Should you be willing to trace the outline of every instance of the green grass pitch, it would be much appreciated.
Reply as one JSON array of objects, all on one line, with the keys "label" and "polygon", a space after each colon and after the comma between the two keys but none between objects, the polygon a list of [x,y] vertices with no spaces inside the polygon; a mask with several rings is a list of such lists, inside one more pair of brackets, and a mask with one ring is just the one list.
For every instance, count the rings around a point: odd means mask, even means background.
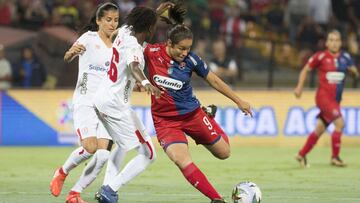
[{"label": "green grass pitch", "polygon": [[[232,155],[228,160],[222,161],[215,158],[201,146],[190,146],[193,160],[203,171],[216,188],[230,203],[231,188],[238,182],[248,180],[257,183],[262,190],[264,203],[356,203],[360,202],[360,148],[342,148],[342,157],[350,165],[345,168],[336,168],[329,165],[330,147],[316,147],[308,157],[311,167],[306,169],[300,169],[294,158],[297,149],[282,147],[244,147],[232,146]],[[82,165],[73,170],[66,180],[62,194],[56,198],[50,195],[49,184],[55,168],[61,165],[69,154],[74,148],[70,147],[59,148],[51,147],[0,147],[0,203],[51,203],[64,202],[68,191],[76,181],[84,166]],[[206,203],[210,201],[187,183],[178,169],[170,162],[161,149],[157,148],[158,160],[142,174],[119,191],[119,202],[132,203],[144,202],[183,203]],[[102,183],[103,174],[82,194],[83,198],[90,203],[95,201],[92,197]],[[129,153],[130,158],[135,153]]]}]

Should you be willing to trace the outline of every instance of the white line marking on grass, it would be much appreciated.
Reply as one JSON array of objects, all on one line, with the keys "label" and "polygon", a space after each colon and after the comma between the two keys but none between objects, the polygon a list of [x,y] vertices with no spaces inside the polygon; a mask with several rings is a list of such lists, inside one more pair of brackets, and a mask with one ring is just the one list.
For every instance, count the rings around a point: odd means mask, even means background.
[{"label": "white line marking on grass", "polygon": [[332,198],[326,197],[322,197],[304,196],[297,196],[299,197],[293,196],[263,196],[263,199],[274,199],[278,200],[280,199],[285,200],[283,199],[300,200],[309,200],[307,199],[316,200],[339,200],[346,201],[344,200],[353,201],[359,201],[359,198],[353,197],[355,198],[349,197],[330,197]]}]

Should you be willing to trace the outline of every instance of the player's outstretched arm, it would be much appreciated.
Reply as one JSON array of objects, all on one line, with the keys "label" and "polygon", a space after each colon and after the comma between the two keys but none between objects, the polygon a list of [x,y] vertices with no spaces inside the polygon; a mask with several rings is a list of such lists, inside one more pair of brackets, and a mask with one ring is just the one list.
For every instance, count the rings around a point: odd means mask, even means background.
[{"label": "player's outstretched arm", "polygon": [[86,50],[85,46],[84,46],[80,44],[75,44],[65,53],[64,57],[64,61],[69,63],[70,62],[77,56],[85,52]]},{"label": "player's outstretched arm", "polygon": [[359,78],[360,75],[358,69],[357,70],[356,66],[351,66],[349,69],[349,71],[353,74],[355,78]]},{"label": "player's outstretched arm", "polygon": [[232,100],[233,102],[237,104],[238,108],[246,115],[248,115],[252,116],[251,107],[249,103],[239,98],[233,90],[223,81],[220,78],[210,71],[206,77],[206,80],[210,86],[217,90],[217,91],[221,93],[225,96]]},{"label": "player's outstretched arm", "polygon": [[148,94],[155,95],[156,98],[159,98],[163,92],[159,89],[151,84],[140,67],[140,64],[137,62],[133,62],[129,64],[131,71],[131,72],[136,81],[142,83],[140,84],[144,87]]},{"label": "player's outstretched arm", "polygon": [[311,70],[309,65],[307,65],[309,64],[305,65],[303,69],[301,71],[299,75],[299,77],[297,85],[294,90],[294,93],[296,98],[300,98],[302,94],[303,88],[307,75],[307,73]]}]

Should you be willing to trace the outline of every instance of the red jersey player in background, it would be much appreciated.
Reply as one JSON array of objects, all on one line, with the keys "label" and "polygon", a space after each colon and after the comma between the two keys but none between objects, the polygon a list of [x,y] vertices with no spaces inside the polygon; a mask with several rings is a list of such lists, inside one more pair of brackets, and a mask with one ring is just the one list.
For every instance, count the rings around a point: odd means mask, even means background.
[{"label": "red jersey player in background", "polygon": [[[198,144],[203,144],[217,159],[227,159],[230,155],[230,147],[228,138],[226,134],[211,116],[207,115],[205,111],[201,108],[199,100],[194,96],[191,84],[191,76],[194,73],[201,77],[212,87],[225,96],[232,100],[245,115],[251,115],[251,112],[249,103],[239,98],[234,91],[219,78],[215,74],[211,72],[205,63],[194,53],[190,51],[193,41],[193,35],[190,29],[184,25],[176,25],[168,31],[168,39],[166,43],[158,44],[148,44],[144,51],[144,55],[149,73],[150,83],[164,90],[164,92],[158,100],[152,95],[151,111],[158,140],[168,156],[179,168],[189,183],[210,199],[212,203],[218,202],[219,203],[225,202],[198,167],[193,162],[191,158],[188,146],[188,142],[185,134],[192,138]],[[168,12],[179,18],[174,19],[177,23],[181,23],[183,19],[181,15],[185,13],[178,4]],[[174,15],[177,11],[179,15]]]},{"label": "red jersey player in background", "polygon": [[319,86],[316,95],[316,106],[320,109],[315,130],[310,134],[305,144],[296,157],[296,159],[302,167],[308,166],[306,156],[316,143],[319,138],[325,131],[327,127],[330,123],[334,123],[335,129],[332,133],[332,151],[331,164],[335,166],[342,167],[347,165],[340,159],[339,155],[341,143],[341,137],[344,126],[344,120],[342,117],[340,109],[340,104],[346,72],[349,71],[358,77],[359,73],[350,56],[347,52],[341,50],[341,34],[336,30],[328,32],[326,44],[327,50],[318,52],[313,55],[300,73],[298,83],[294,91],[295,97],[300,98],[301,96],[305,80],[308,72],[314,69],[317,70],[319,81]]}]

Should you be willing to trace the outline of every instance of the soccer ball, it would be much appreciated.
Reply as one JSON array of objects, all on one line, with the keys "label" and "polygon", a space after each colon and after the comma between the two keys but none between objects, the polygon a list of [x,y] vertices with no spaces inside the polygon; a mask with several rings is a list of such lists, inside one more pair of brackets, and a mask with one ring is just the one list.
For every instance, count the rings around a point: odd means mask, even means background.
[{"label": "soccer ball", "polygon": [[233,203],[260,203],[261,201],[262,195],[260,189],[256,184],[252,182],[247,181],[245,182],[240,182],[239,184],[235,185],[232,191],[232,197]]}]

